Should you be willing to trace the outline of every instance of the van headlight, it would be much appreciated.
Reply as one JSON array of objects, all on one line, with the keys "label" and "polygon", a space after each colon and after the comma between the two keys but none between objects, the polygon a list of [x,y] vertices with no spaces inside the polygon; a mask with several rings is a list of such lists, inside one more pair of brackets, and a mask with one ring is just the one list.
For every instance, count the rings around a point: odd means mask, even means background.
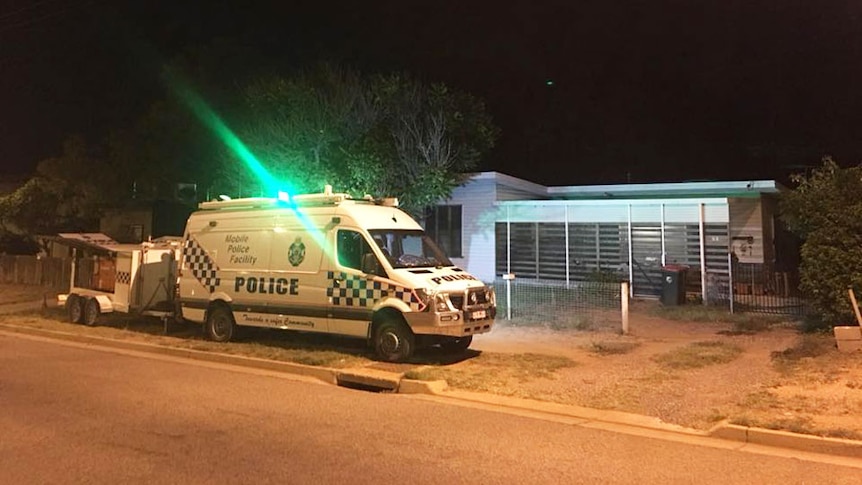
[{"label": "van headlight", "polygon": [[436,294],[434,299],[436,311],[439,313],[452,311],[448,303],[448,299],[446,295],[441,293]]},{"label": "van headlight", "polygon": [[434,302],[435,293],[422,288],[418,288],[414,290],[416,295],[420,301],[425,307],[423,311],[430,311]]},{"label": "van headlight", "polygon": [[415,292],[419,299],[425,306],[424,311],[449,312],[455,311],[449,303],[447,294],[443,293],[438,293],[424,289],[416,289]]}]

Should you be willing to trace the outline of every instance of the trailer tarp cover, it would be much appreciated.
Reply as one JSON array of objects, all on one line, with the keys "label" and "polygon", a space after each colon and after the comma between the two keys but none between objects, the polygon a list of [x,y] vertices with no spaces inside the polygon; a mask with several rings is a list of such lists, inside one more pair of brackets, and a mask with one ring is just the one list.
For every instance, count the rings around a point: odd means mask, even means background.
[{"label": "trailer tarp cover", "polygon": [[71,246],[74,247],[106,251],[116,251],[119,245],[115,240],[102,233],[59,233],[60,242],[67,243]]}]

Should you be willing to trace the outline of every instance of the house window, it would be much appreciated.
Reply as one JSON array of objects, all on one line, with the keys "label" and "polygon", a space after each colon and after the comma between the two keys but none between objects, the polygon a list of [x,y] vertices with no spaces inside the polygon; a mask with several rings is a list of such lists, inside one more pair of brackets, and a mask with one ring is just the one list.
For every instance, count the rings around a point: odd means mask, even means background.
[{"label": "house window", "polygon": [[430,212],[426,220],[426,231],[441,247],[448,256],[453,257],[462,257],[462,206],[458,205],[436,206]]}]

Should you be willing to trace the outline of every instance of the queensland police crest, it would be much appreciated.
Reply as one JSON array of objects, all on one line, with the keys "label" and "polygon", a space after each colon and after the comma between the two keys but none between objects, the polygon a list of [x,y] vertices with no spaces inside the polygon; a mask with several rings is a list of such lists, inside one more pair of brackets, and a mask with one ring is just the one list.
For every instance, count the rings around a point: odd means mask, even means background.
[{"label": "queensland police crest", "polygon": [[295,267],[300,265],[304,260],[306,254],[306,250],[305,246],[300,237],[297,237],[295,241],[290,245],[288,255],[288,259],[291,265]]}]

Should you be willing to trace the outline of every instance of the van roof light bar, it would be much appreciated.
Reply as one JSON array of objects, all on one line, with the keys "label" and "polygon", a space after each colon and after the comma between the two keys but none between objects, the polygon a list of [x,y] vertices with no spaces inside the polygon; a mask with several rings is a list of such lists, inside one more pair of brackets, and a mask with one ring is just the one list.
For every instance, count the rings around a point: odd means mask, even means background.
[{"label": "van roof light bar", "polygon": [[[253,197],[233,199],[227,198],[199,203],[198,208],[207,210],[230,209],[245,209],[275,207],[288,205],[303,206],[315,206],[338,205],[344,202],[354,200],[349,193],[334,193],[331,185],[326,185],[322,193],[302,194],[290,196],[286,193],[280,193],[278,198]],[[369,202],[388,207],[399,207],[398,198],[372,198],[369,194],[356,201]]]}]

